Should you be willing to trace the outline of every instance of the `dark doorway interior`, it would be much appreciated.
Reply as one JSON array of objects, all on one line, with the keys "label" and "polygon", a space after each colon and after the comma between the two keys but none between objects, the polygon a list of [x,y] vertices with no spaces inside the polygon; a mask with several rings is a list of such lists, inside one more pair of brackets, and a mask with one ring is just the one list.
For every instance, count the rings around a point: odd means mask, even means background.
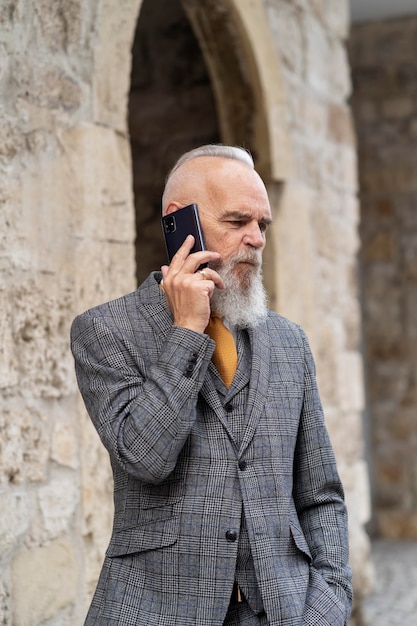
[{"label": "dark doorway interior", "polygon": [[133,48],[131,87],[129,102],[129,124],[132,152],[137,241],[136,246],[137,280],[140,284],[151,270],[157,269],[167,260],[160,225],[161,208],[160,202],[165,176],[179,154],[200,144],[220,141],[216,110],[209,77],[199,45],[179,0],[144,0],[140,11]]}]

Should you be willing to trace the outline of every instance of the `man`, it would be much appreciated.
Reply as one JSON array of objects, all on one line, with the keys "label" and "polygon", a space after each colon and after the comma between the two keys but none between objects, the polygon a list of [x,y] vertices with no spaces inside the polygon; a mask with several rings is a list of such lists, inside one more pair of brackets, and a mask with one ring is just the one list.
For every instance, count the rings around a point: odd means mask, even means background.
[{"label": "man", "polygon": [[[169,175],[163,197],[163,214],[171,213],[193,202],[198,205],[207,251],[190,254],[195,239],[188,237],[169,265],[152,274],[134,293],[97,307],[76,318],[72,330],[72,346],[80,390],[92,420],[110,456],[114,474],[115,519],[113,533],[86,624],[137,626],[214,626],[229,625],[340,626],[347,624],[351,605],[351,576],[348,564],[347,518],[342,489],[324,422],[315,379],[314,366],[307,340],[301,328],[267,309],[261,275],[261,260],[271,211],[266,190],[246,150],[224,146],[204,146],[183,156]],[[223,364],[215,359],[226,341],[232,345],[226,366],[232,364],[231,380],[221,378]],[[217,344],[209,335],[213,312],[223,320]]]}]

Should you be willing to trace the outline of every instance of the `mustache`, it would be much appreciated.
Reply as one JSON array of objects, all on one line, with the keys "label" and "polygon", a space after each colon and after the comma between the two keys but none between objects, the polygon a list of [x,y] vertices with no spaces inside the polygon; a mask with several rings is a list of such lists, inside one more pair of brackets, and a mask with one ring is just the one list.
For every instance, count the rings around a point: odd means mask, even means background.
[{"label": "mustache", "polygon": [[233,266],[240,263],[247,263],[252,265],[256,267],[261,267],[262,261],[262,257],[260,252],[256,250],[250,250],[248,251],[240,252],[233,256],[230,260],[230,265]]}]

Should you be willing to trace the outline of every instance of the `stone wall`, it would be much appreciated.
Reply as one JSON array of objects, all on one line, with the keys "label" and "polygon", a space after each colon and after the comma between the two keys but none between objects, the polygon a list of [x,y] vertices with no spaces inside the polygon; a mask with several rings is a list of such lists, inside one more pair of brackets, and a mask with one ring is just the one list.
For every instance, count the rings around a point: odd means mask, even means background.
[{"label": "stone wall", "polygon": [[278,55],[282,59],[287,90],[287,110],[291,141],[292,166],[277,205],[274,243],[276,250],[275,277],[277,309],[298,322],[307,330],[316,357],[318,380],[328,426],[347,493],[351,534],[351,560],[353,569],[357,607],[373,585],[373,571],[369,561],[369,541],[363,527],[370,518],[368,469],[364,458],[363,415],[365,407],[361,345],[361,321],[358,266],[359,234],[359,216],[356,147],[352,116],[347,101],[351,93],[350,71],[346,48],[346,40],[349,33],[348,6],[346,2],[309,2],[295,0],[286,2],[266,2],[270,26]]},{"label": "stone wall", "polygon": [[358,25],[353,28],[350,43],[350,54],[354,79],[353,105],[358,134],[362,219],[361,223],[364,324],[374,484],[375,512],[375,530],[380,536],[417,539],[417,212],[417,14],[415,18]]},{"label": "stone wall", "polygon": [[[0,9],[0,180],[0,400],[0,623],[16,626],[81,625],[92,592],[109,536],[112,516],[111,477],[107,458],[85,414],[76,386],[68,340],[72,317],[88,307],[135,288],[135,230],[131,152],[126,123],[130,75],[130,53],[141,0],[39,0],[5,0]],[[219,17],[225,9],[235,21],[233,33],[250,62],[240,69],[253,98],[243,113],[259,138],[267,130],[271,159],[257,140],[276,219],[268,245],[267,281],[273,307],[306,327],[315,353],[324,407],[346,489],[350,515],[352,557],[358,606],[371,581],[365,523],[369,515],[361,420],[363,405],[358,288],[357,284],[358,208],[356,197],[356,159],[350,112],[346,102],[350,89],[346,44],[348,26],[347,3],[328,0],[209,0]],[[230,83],[216,78],[216,107],[222,111],[222,132],[228,132],[227,111],[234,111]],[[221,108],[222,90],[229,101]],[[201,11],[201,3],[186,2]]]},{"label": "stone wall", "polygon": [[[125,52],[116,57],[119,66],[103,71],[99,53],[105,25],[117,34],[121,23],[128,18],[132,38],[138,2],[112,3],[76,0],[48,1],[5,0],[0,7],[0,397],[0,623],[14,626],[81,625],[109,535],[111,520],[111,479],[107,459],[83,411],[77,391],[69,345],[69,328],[74,315],[89,306],[134,288],[133,219],[129,143],[123,127],[129,81],[129,28],[123,27]],[[116,116],[114,103],[98,96],[113,73],[122,89],[117,72],[123,71],[125,88],[119,91],[117,105],[124,114]],[[108,53],[120,43],[115,34],[111,42],[106,42]]]}]

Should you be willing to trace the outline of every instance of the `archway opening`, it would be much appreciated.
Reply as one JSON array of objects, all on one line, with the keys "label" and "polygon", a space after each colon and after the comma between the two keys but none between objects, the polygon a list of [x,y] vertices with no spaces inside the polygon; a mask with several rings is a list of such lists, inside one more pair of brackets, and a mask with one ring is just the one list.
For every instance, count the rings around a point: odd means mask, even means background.
[{"label": "archway opening", "polygon": [[140,12],[132,52],[131,90],[129,100],[129,124],[132,152],[133,178],[136,218],[136,250],[137,280],[140,284],[151,270],[158,269],[166,259],[160,224],[161,206],[160,201],[166,174],[180,154],[200,144],[220,141],[220,134],[211,82],[199,44],[179,0],[144,0]]}]

